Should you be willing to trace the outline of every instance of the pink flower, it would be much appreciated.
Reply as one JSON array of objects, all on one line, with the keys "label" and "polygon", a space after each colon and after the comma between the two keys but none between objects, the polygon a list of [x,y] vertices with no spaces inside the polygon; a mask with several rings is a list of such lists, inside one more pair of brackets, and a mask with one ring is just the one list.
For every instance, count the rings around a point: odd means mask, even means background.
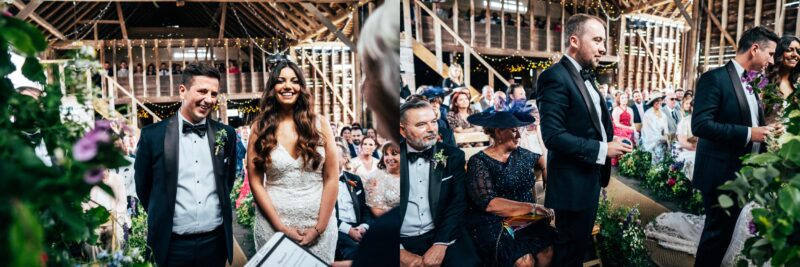
[{"label": "pink flower", "polygon": [[109,143],[111,139],[110,135],[108,134],[107,130],[102,130],[98,128],[89,132],[82,138],[73,146],[73,156],[76,160],[84,162],[92,159],[96,156],[98,148],[98,143]]},{"label": "pink flower", "polygon": [[88,184],[93,185],[99,183],[104,177],[104,171],[106,171],[102,168],[95,168],[87,171],[84,176],[84,181]]},{"label": "pink flower", "polygon": [[669,187],[671,187],[675,185],[676,184],[676,180],[674,178],[670,178],[666,183]]}]

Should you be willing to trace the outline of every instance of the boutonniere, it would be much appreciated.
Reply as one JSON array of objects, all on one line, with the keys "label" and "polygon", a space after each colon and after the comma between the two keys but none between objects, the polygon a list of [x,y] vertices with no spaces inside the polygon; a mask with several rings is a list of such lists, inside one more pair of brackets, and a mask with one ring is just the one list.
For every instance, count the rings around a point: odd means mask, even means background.
[{"label": "boutonniere", "polygon": [[346,183],[350,185],[351,187],[350,191],[354,190],[351,188],[355,188],[357,185],[358,184],[354,181],[349,179],[346,179]]},{"label": "boutonniere", "polygon": [[214,155],[218,155],[220,151],[224,148],[224,142],[227,137],[227,133],[224,129],[220,129],[222,130],[217,131],[216,135],[215,146],[215,150]]},{"label": "boutonniere", "polygon": [[447,157],[448,156],[444,155],[443,150],[441,150],[434,154],[433,159],[433,166],[435,169],[438,165],[442,164],[441,165],[446,168],[447,158]]}]

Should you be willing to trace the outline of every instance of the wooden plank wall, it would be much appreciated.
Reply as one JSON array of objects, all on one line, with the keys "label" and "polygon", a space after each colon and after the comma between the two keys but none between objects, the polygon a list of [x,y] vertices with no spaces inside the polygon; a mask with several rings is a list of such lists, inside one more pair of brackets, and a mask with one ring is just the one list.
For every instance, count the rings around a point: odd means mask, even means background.
[{"label": "wooden plank wall", "polygon": [[[648,91],[665,89],[669,87],[674,88],[682,88],[682,84],[680,67],[682,63],[681,52],[681,43],[684,33],[682,24],[667,19],[661,20],[650,17],[644,18],[631,15],[626,17],[625,27],[620,29],[625,34],[620,37],[620,43],[624,44],[618,67],[618,88],[625,90],[629,88],[633,90]],[[635,27],[637,25],[642,27]]]},{"label": "wooden plank wall", "polygon": [[305,75],[307,87],[311,91],[314,103],[314,111],[325,116],[330,120],[348,124],[355,122],[361,122],[363,108],[358,106],[355,88],[356,83],[354,76],[356,55],[342,44],[342,46],[324,47],[303,46],[294,48],[295,52],[298,56],[297,60]]}]

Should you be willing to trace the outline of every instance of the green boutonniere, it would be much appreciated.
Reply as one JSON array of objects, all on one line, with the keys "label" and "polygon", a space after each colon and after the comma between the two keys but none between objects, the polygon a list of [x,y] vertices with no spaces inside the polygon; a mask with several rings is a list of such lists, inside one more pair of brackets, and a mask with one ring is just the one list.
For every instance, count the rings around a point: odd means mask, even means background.
[{"label": "green boutonniere", "polygon": [[222,130],[217,131],[216,135],[215,146],[215,150],[214,154],[217,156],[224,146],[225,139],[227,138],[227,133],[224,129],[220,129]]},{"label": "green boutonniere", "polygon": [[435,168],[440,164],[444,167],[446,168],[447,158],[447,156],[443,154],[443,150],[441,150],[434,154],[433,159],[433,167]]}]

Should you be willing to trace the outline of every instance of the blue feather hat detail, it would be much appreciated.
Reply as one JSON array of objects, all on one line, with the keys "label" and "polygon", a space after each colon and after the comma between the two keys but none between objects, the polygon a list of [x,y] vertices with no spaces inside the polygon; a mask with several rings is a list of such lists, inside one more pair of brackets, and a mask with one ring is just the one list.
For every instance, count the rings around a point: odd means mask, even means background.
[{"label": "blue feather hat detail", "polygon": [[470,115],[467,119],[469,123],[486,128],[514,128],[527,126],[535,122],[535,119],[531,113],[533,107],[528,105],[525,100],[516,100],[506,103],[499,103],[495,107],[491,107],[481,112]]}]

